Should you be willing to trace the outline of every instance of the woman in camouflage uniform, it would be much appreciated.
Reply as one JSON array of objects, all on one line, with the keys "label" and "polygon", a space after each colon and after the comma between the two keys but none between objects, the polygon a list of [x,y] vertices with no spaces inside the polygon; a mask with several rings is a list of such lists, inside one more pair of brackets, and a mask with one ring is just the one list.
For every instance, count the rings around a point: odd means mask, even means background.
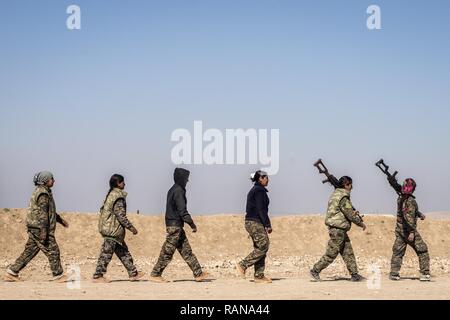
[{"label": "woman in camouflage uniform", "polygon": [[25,246],[25,250],[15,262],[8,267],[5,277],[5,281],[20,281],[19,272],[41,251],[46,255],[49,261],[53,276],[55,281],[64,282],[67,280],[67,275],[64,275],[60,257],[60,251],[55,238],[55,231],[57,222],[67,228],[68,224],[56,211],[56,206],[51,189],[54,185],[55,181],[52,172],[44,171],[34,175],[34,183],[36,187],[31,198],[26,219],[27,225],[28,240]]},{"label": "woman in camouflage uniform", "polygon": [[397,202],[397,220],[395,232],[395,241],[393,247],[393,251],[391,263],[390,279],[396,281],[401,279],[399,272],[401,268],[403,259],[408,245],[412,247],[419,259],[420,275],[420,281],[431,281],[430,268],[430,258],[427,246],[417,229],[417,219],[425,220],[425,216],[420,212],[414,195],[413,194],[416,189],[416,182],[411,178],[406,179],[403,185],[398,184],[395,178],[387,178],[391,185],[399,195]]},{"label": "woman in camouflage uniform", "polygon": [[351,228],[352,223],[360,227],[365,231],[366,227],[358,211],[356,211],[350,199],[350,195],[353,188],[353,180],[347,176],[340,177],[340,179],[337,187],[329,199],[325,223],[328,228],[330,239],[326,248],[326,252],[318,262],[313,267],[309,272],[314,281],[320,281],[320,272],[326,268],[336,259],[338,255],[341,255],[351,276],[351,281],[357,282],[365,280],[358,272],[358,268],[350,239],[347,233]]},{"label": "woman in camouflage uniform", "polygon": [[131,255],[125,242],[125,229],[130,230],[135,236],[138,232],[137,230],[128,219],[126,215],[126,200],[127,194],[124,190],[125,184],[123,175],[114,174],[109,181],[110,189],[100,210],[100,217],[98,227],[100,233],[104,239],[97,265],[93,278],[93,282],[105,283],[110,282],[103,275],[107,272],[107,267],[112,258],[113,254],[115,253],[127,270],[130,280],[135,281],[143,277],[143,273],[137,271]]}]

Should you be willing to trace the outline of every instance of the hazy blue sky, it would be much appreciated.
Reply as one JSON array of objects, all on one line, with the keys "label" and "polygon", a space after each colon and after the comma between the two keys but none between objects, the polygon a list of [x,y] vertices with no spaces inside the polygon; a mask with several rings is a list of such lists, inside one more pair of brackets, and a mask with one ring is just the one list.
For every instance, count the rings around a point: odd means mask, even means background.
[{"label": "hazy blue sky", "polygon": [[[280,172],[270,178],[271,214],[317,213],[324,211],[331,187],[324,185],[312,163],[321,156],[336,175],[350,174],[355,180],[353,203],[362,212],[394,212],[396,196],[374,164],[381,156],[398,171],[401,178],[414,177],[418,183],[417,197],[423,212],[450,209],[450,126],[450,26],[449,21],[450,1],[224,1],[20,1],[2,1],[0,13],[0,207],[26,207],[33,188],[33,173],[45,169],[53,171],[57,182],[54,191],[59,211],[97,211],[107,191],[110,174],[117,172],[126,176],[129,209],[153,214],[164,212],[167,189],[172,185],[171,132],[178,128],[193,129],[193,120],[202,120],[205,128],[232,129],[239,128],[280,129]],[[188,190],[188,207],[193,214],[244,212],[246,194],[251,185],[247,175],[258,166],[242,165],[189,165],[192,175]],[[66,7],[74,3],[81,7],[82,30],[69,31],[66,27]],[[382,30],[369,31],[366,26],[367,6],[374,3],[381,7]]]}]

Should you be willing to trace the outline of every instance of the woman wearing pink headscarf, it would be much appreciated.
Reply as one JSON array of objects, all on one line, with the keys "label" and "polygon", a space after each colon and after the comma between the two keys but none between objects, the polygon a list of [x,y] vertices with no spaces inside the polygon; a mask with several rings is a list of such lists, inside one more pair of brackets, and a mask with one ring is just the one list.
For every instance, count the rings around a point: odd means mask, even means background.
[{"label": "woman wearing pink headscarf", "polygon": [[390,279],[396,281],[401,279],[399,274],[404,256],[408,245],[412,247],[416,253],[419,259],[420,273],[421,271],[420,281],[431,281],[430,270],[430,259],[427,246],[417,229],[417,217],[424,221],[425,217],[420,211],[414,195],[413,194],[417,186],[416,182],[411,178],[406,179],[401,187],[394,178],[388,178],[390,184],[399,195],[397,203],[397,221],[395,233],[396,237],[393,247],[393,253],[391,261],[391,266]]}]

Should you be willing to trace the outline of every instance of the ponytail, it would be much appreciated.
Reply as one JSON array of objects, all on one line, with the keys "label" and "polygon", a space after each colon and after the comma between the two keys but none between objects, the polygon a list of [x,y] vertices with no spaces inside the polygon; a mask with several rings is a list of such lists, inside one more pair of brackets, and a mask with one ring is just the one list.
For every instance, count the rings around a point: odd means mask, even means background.
[{"label": "ponytail", "polygon": [[258,182],[260,178],[263,178],[269,175],[265,172],[266,171],[258,170],[250,175],[250,178],[253,183],[254,183]]},{"label": "ponytail", "polygon": [[118,187],[118,185],[124,181],[124,177],[122,175],[118,174],[115,174],[111,176],[109,183],[110,188],[107,194],[103,203],[104,204],[109,196],[113,189]]}]

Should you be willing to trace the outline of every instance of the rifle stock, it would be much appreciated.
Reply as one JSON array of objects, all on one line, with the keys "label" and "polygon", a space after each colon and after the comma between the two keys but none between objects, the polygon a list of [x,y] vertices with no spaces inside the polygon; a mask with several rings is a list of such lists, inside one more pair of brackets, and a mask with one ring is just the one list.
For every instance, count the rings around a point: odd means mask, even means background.
[{"label": "rifle stock", "polygon": [[336,188],[338,188],[338,180],[333,176],[335,175],[330,174],[327,168],[324,164],[321,158],[314,163],[314,165],[318,170],[320,174],[323,174],[328,178],[322,181],[323,184],[328,183],[329,183],[332,185]]},{"label": "rifle stock", "polygon": [[388,180],[389,182],[396,192],[400,195],[400,194],[395,188],[393,185],[394,182],[398,184],[396,176],[397,176],[398,172],[399,171],[395,171],[392,175],[389,171],[389,166],[387,165],[386,164],[383,159],[380,159],[379,161],[374,164],[388,177]]},{"label": "rifle stock", "polygon": [[[339,183],[335,176],[329,173],[328,169],[327,168],[324,164],[322,160],[323,159],[320,159],[314,163],[314,166],[318,169],[320,174],[326,174],[324,175],[328,178],[322,181],[323,184],[328,183],[332,184],[335,188],[339,188]],[[359,213],[354,207],[353,209],[354,211],[357,216],[363,221],[363,219],[364,215],[359,214]]]}]

